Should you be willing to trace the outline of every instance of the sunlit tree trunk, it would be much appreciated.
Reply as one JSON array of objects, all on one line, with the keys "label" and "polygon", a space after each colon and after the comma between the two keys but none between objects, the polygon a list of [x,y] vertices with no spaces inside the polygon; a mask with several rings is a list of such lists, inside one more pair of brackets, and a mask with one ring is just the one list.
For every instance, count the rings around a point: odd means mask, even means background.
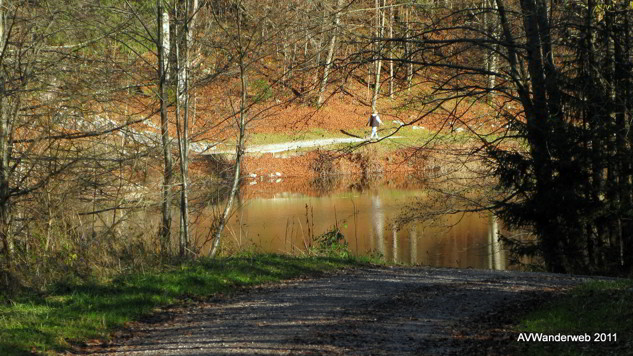
[{"label": "sunlit tree trunk", "polygon": [[375,112],[378,110],[376,105],[379,94],[380,88],[380,78],[382,63],[381,59],[382,55],[382,43],[381,38],[383,37],[384,17],[384,12],[381,8],[381,4],[380,0],[375,0],[376,14],[376,22],[375,35],[376,39],[375,44],[375,53],[376,55],[375,66],[374,85],[372,99],[371,101],[372,111]]},{"label": "sunlit tree trunk", "polygon": [[411,45],[409,40],[410,32],[410,25],[409,20],[410,22],[411,11],[412,11],[410,6],[406,6],[405,11],[405,57],[410,61],[407,64],[407,76],[406,80],[407,84],[407,91],[410,95],[411,91],[413,78],[413,59],[411,55]]},{"label": "sunlit tree trunk", "polygon": [[[193,31],[198,9],[198,0],[185,0],[184,5],[184,9],[180,6],[176,6],[176,12],[182,23],[183,37],[176,40],[176,62],[178,65],[177,91],[178,91],[176,112],[177,122],[177,127],[180,161],[181,182],[180,201],[180,223],[179,246],[179,253],[181,257],[185,256],[190,249],[189,196],[189,145],[190,97],[190,86],[191,60],[190,55],[193,39]],[[178,15],[179,8],[181,11]]]},{"label": "sunlit tree trunk", "polygon": [[332,35],[329,43],[327,57],[321,82],[319,91],[319,95],[317,104],[321,106],[324,100],[324,94],[329,78],[330,71],[332,66],[334,52],[336,44],[338,30],[340,22],[340,11],[343,5],[343,0],[337,0],[336,6],[334,10],[334,27],[332,31]]},{"label": "sunlit tree trunk", "polygon": [[238,34],[238,47],[240,78],[240,88],[241,92],[240,105],[238,120],[239,135],[237,140],[236,151],[236,157],[234,165],[234,171],[233,180],[228,200],[214,233],[214,238],[210,257],[214,258],[219,251],[222,233],[227,222],[235,199],[238,193],[240,180],[242,159],[244,154],[244,146],[246,131],[247,101],[247,78],[245,58],[247,54],[242,41],[242,16],[239,6],[236,17]]},{"label": "sunlit tree trunk", "polygon": [[[491,45],[491,48],[486,49],[485,58],[485,68],[488,74],[486,89],[489,90],[487,98],[488,102],[491,102],[494,96],[494,88],[497,76],[491,73],[496,73],[499,59],[498,50],[498,45]],[[487,36],[497,39],[498,37],[498,24],[497,17],[494,15],[497,11],[497,6],[495,0],[484,0],[483,5],[484,9],[483,18],[483,26]]]},{"label": "sunlit tree trunk", "polygon": [[[393,42],[389,40],[389,59],[390,57],[389,64],[389,97],[393,100],[394,90],[394,71],[393,48]],[[393,39],[393,33],[394,11],[393,2],[394,1],[390,0],[389,15],[389,36],[390,40]]]},{"label": "sunlit tree trunk", "polygon": [[167,111],[168,101],[166,89],[167,83],[167,76],[168,70],[167,66],[169,55],[169,17],[168,13],[164,8],[161,0],[157,0],[157,36],[158,66],[159,92],[161,129],[161,139],[163,151],[164,167],[163,177],[161,210],[162,220],[159,234],[159,238],[161,245],[161,253],[167,254],[169,248],[171,236],[171,189],[173,172],[171,151],[170,138],[168,128],[168,115]]}]

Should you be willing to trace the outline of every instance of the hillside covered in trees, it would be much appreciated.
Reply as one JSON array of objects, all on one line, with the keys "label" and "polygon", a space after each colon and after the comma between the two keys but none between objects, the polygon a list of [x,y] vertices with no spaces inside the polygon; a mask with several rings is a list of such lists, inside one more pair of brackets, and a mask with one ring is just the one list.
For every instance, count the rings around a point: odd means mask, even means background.
[{"label": "hillside covered in trees", "polygon": [[[21,286],[42,286],[68,276],[85,277],[172,256],[189,257],[195,252],[190,228],[204,196],[221,196],[223,204],[209,233],[216,255],[225,224],[239,192],[246,147],[252,134],[285,131],[290,135],[305,127],[333,132],[361,127],[372,109],[395,123],[388,136],[419,125],[439,132],[463,131],[471,137],[471,157],[478,157],[497,183],[495,200],[487,206],[511,226],[532,231],[537,239],[521,242],[505,239],[515,252],[539,257],[548,271],[605,274],[629,274],[633,265],[633,132],[631,128],[633,101],[633,3],[617,0],[546,1],[542,0],[425,1],[373,0],[284,1],[250,0],[99,0],[32,1],[0,0],[0,277],[7,290]],[[234,150],[233,160],[205,169],[211,176],[196,174],[202,156],[220,148]],[[412,160],[431,140],[421,140],[404,147]],[[343,104],[344,112],[331,109]]]}]

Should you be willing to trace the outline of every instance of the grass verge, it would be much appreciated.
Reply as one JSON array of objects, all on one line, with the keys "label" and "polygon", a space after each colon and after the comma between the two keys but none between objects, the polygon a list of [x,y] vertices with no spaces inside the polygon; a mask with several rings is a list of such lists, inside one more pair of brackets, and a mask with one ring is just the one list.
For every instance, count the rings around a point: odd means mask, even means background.
[{"label": "grass verge", "polygon": [[[442,132],[438,133],[424,129],[414,129],[408,126],[398,130],[398,125],[391,123],[387,123],[379,129],[379,137],[385,137],[389,135],[394,135],[390,139],[381,141],[380,150],[384,152],[391,152],[406,148],[417,147],[428,144],[431,142],[435,145],[455,145],[459,146],[476,145],[480,144],[480,140],[469,132],[453,133]],[[247,146],[297,142],[297,141],[342,138],[349,138],[339,131],[334,131],[317,128],[313,129],[289,133],[254,133],[250,135]],[[371,131],[367,126],[360,128],[345,131],[360,138],[368,138]],[[360,142],[353,142],[349,143],[339,143],[327,145],[327,149],[332,150],[349,148],[358,146]],[[316,147],[307,147],[292,150],[296,152],[307,152],[314,151]],[[491,141],[497,137],[489,137]]]},{"label": "grass verge", "polygon": [[319,128],[312,128],[314,129],[287,132],[267,133],[254,133],[250,134],[247,145],[260,145],[284,143],[308,140],[332,138],[340,137],[342,135],[337,132],[333,132]]},{"label": "grass verge", "polygon": [[44,295],[23,295],[0,305],[0,355],[21,355],[33,352],[47,354],[68,349],[72,343],[93,339],[107,338],[110,333],[130,321],[137,320],[162,306],[182,302],[187,299],[200,299],[219,293],[229,293],[239,287],[278,281],[303,276],[315,276],[331,270],[361,265],[367,262],[359,259],[324,257],[295,257],[275,255],[255,255],[251,256],[219,258],[215,260],[203,259],[194,262],[168,266],[148,273],[122,275],[109,281],[64,285],[57,285]]},{"label": "grass verge", "polygon": [[517,338],[523,333],[531,333],[541,335],[588,335],[589,341],[563,342],[538,342],[534,341],[516,342],[517,347],[516,354],[529,355],[633,355],[633,297],[633,280],[622,280],[618,281],[608,281],[590,282],[574,289],[563,297],[555,299],[523,317],[516,331]]}]

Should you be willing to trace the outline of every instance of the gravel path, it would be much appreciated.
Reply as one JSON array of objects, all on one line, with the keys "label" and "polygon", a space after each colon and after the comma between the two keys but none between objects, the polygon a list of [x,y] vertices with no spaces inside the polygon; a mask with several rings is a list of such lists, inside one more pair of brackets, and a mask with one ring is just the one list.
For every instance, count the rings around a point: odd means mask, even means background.
[{"label": "gravel path", "polygon": [[108,345],[80,351],[89,354],[126,355],[337,355],[429,355],[456,354],[460,352],[460,342],[447,342],[460,326],[500,309],[520,305],[534,299],[535,295],[558,291],[584,281],[584,277],[535,273],[429,268],[399,268],[354,269],[321,278],[292,281],[249,289],[235,296],[221,298],[166,312],[160,321],[136,324]]}]

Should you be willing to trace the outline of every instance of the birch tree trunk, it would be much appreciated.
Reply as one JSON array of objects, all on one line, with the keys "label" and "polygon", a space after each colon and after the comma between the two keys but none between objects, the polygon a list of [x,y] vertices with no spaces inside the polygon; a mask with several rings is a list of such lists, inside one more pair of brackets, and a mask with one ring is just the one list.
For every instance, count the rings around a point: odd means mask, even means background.
[{"label": "birch tree trunk", "polygon": [[246,130],[247,102],[247,82],[245,57],[247,54],[242,42],[241,21],[242,21],[240,8],[238,5],[237,16],[238,40],[240,79],[241,92],[239,118],[238,119],[239,134],[236,147],[236,157],[234,167],[234,173],[232,185],[227,203],[221,216],[214,234],[212,249],[210,255],[211,259],[215,257],[219,251],[222,233],[227,222],[236,196],[238,192],[241,172],[241,164],[244,153],[244,145]]},{"label": "birch tree trunk", "polygon": [[[494,97],[493,90],[496,81],[496,77],[493,73],[497,71],[498,61],[498,45],[494,45],[494,47],[487,49],[485,59],[485,68],[488,73],[487,84],[486,86],[489,91],[487,98],[488,103],[492,102]],[[497,39],[499,34],[497,18],[493,14],[497,12],[497,3],[493,0],[485,0],[483,4],[484,5],[483,26],[485,30],[489,35],[491,37]]]},{"label": "birch tree trunk", "polygon": [[375,68],[374,85],[372,99],[371,103],[372,109],[372,113],[377,111],[376,103],[378,98],[380,87],[380,78],[382,62],[381,63],[382,49],[382,43],[381,39],[383,35],[384,13],[381,9],[381,4],[380,0],[375,0],[376,12],[376,24],[375,35],[376,39],[375,44],[375,50],[377,59],[375,62],[376,66]]},{"label": "birch tree trunk", "polygon": [[[193,31],[198,9],[198,0],[186,0],[184,12],[181,16],[183,20],[183,33],[184,37],[182,42],[177,39],[176,44],[182,43],[182,48],[177,47],[177,63],[179,62],[177,86],[178,93],[177,108],[177,126],[180,161],[181,182],[180,207],[180,220],[179,253],[181,257],[185,256],[190,247],[189,208],[188,194],[189,186],[188,166],[189,160],[189,134],[190,92],[189,94],[191,65],[190,50],[193,40]],[[180,56],[181,49],[184,54],[184,56]]]},{"label": "birch tree trunk", "polygon": [[162,0],[157,0],[157,20],[158,24],[157,28],[158,34],[157,40],[159,92],[161,128],[161,135],[164,163],[161,212],[162,216],[162,220],[159,234],[159,238],[161,245],[161,254],[167,254],[170,242],[171,234],[171,189],[173,172],[170,141],[168,126],[168,117],[167,110],[168,100],[166,90],[168,70],[167,66],[169,55],[169,17],[168,12],[163,9]]},{"label": "birch tree trunk", "polygon": [[[180,2],[176,1],[174,4],[174,15],[176,24],[173,28],[175,58],[176,68],[176,122],[181,178],[180,189],[179,250],[179,256],[184,257],[186,250],[186,242],[188,235],[188,223],[186,214],[188,210],[185,206],[186,200],[184,197],[186,195],[187,183],[186,170],[187,160],[185,136],[183,129],[185,125],[184,118],[181,120],[183,110],[186,111],[186,88],[187,74],[185,66],[187,46],[186,29],[186,25],[188,13],[187,9],[188,5],[188,0],[186,0],[184,11],[180,11],[181,9]],[[180,23],[182,23],[182,30],[184,37],[182,41],[179,37]],[[181,55],[181,49],[186,55]]]},{"label": "birch tree trunk", "polygon": [[[393,49],[393,42],[389,41],[389,70],[390,74],[389,81],[389,97],[393,100],[394,90],[394,72]],[[390,40],[394,39],[393,38],[393,29],[394,13],[393,0],[390,0],[389,15],[389,36]]]},{"label": "birch tree trunk", "polygon": [[343,0],[337,0],[336,6],[334,10],[334,27],[328,48],[328,52],[326,62],[322,79],[320,86],[318,99],[317,104],[318,106],[323,105],[325,88],[326,88],[329,77],[329,73],[331,69],[333,60],[333,56],[336,43],[338,30],[340,22],[340,12],[342,8],[343,4]]}]

